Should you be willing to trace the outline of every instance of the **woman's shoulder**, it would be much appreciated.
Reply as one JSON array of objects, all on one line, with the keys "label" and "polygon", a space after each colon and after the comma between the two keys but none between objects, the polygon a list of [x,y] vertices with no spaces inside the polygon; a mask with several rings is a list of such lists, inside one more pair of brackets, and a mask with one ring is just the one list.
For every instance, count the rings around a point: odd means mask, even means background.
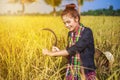
[{"label": "woman's shoulder", "polygon": [[92,34],[92,31],[90,27],[84,27],[84,31],[83,29],[82,34],[85,34],[83,35],[87,34],[86,35],[90,34],[88,35]]},{"label": "woman's shoulder", "polygon": [[85,27],[84,25],[84,31],[88,31],[92,32],[92,29],[89,27]]}]

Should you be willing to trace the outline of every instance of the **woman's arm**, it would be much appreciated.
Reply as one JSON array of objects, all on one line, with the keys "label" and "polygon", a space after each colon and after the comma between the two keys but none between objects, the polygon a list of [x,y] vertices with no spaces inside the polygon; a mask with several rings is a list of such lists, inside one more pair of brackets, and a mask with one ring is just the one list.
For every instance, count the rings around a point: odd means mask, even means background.
[{"label": "woman's arm", "polygon": [[62,50],[55,52],[48,51],[47,49],[43,49],[42,52],[44,55],[53,56],[68,56],[70,54],[66,51],[68,50]]},{"label": "woman's arm", "polygon": [[82,35],[79,39],[78,42],[74,43],[76,44],[71,46],[72,47],[67,48],[67,53],[68,51],[69,55],[74,55],[72,54],[76,53],[76,51],[80,52],[86,48],[87,47],[93,44],[94,44],[92,34],[92,32],[90,28],[85,28],[83,32],[82,31]]}]

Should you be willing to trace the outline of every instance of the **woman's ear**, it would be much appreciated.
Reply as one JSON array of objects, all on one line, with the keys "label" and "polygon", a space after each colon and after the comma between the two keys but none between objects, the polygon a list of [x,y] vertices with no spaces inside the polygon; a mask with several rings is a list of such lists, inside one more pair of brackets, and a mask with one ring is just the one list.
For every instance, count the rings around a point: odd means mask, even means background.
[{"label": "woman's ear", "polygon": [[75,20],[77,23],[79,19],[78,18],[77,16],[75,19]]}]

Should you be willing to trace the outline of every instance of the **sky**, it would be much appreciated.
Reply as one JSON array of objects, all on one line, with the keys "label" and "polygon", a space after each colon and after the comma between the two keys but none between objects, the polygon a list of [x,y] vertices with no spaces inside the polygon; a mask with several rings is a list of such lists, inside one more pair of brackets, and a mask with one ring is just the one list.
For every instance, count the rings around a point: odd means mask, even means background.
[{"label": "sky", "polygon": [[118,9],[120,9],[120,0],[95,0],[92,2],[85,2],[83,6],[82,7],[82,11],[86,11],[90,10],[101,9],[105,8],[108,9],[111,4],[115,10]]},{"label": "sky", "polygon": [[[98,9],[102,9],[104,8],[108,9],[110,5],[113,5],[113,7],[116,11],[116,9],[120,9],[120,0],[95,0],[91,2],[89,2],[85,1],[83,6],[81,6],[81,10],[82,12],[85,11]],[[25,4],[25,13],[50,13],[52,11],[52,7],[51,6],[46,4],[44,1],[45,0],[37,0],[39,1],[29,4]],[[9,12],[7,11],[11,11],[11,13],[18,13],[16,12],[22,10],[22,7],[20,3],[12,4],[8,3],[8,0],[0,0],[0,13],[1,13],[3,14]],[[58,6],[57,11],[61,9],[64,9],[66,4],[73,3],[77,4],[76,0],[63,0],[61,5],[59,5],[59,8]]]}]

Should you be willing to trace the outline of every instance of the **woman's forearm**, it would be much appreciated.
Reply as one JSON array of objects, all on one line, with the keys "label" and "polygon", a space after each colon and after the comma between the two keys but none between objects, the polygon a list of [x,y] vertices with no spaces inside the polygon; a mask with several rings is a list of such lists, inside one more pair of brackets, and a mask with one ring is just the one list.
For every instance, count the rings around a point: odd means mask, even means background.
[{"label": "woman's forearm", "polygon": [[70,54],[66,51],[68,50],[59,50],[61,51],[53,52],[49,55],[51,56],[68,56]]}]

